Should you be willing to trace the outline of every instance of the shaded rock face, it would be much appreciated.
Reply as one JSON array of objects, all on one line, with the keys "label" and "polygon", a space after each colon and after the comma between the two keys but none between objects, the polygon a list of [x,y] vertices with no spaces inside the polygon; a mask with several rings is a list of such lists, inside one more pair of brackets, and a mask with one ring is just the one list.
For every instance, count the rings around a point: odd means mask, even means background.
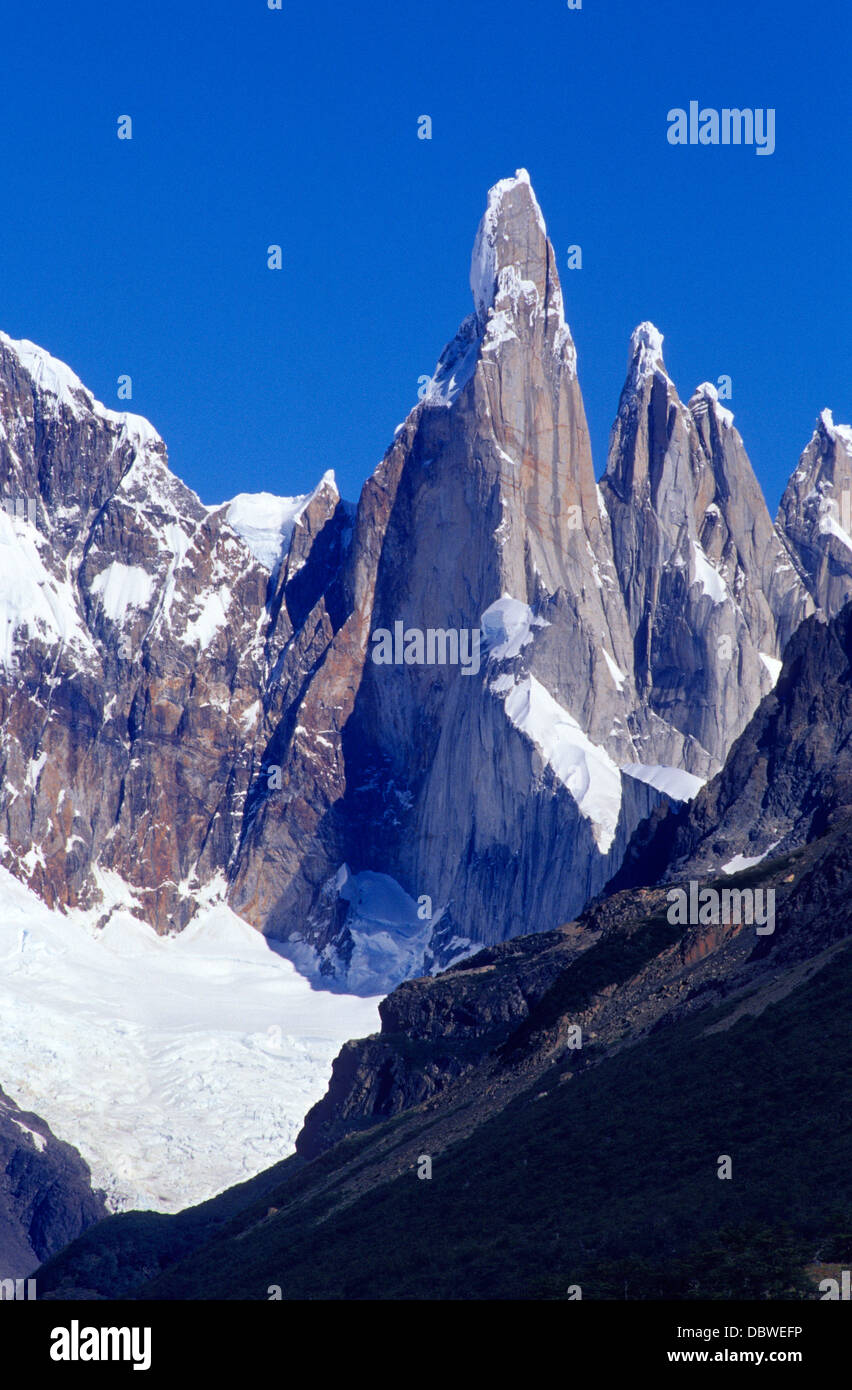
[{"label": "shaded rock face", "polygon": [[310,1160],[345,1136],[438,1097],[455,1080],[480,1063],[508,1039],[550,989],[571,960],[598,938],[594,929],[565,929],[488,948],[443,973],[439,982],[426,978],[402,984],[380,1004],[381,1034],[346,1044],[335,1060],[328,1091],[307,1116],[296,1146],[299,1155]]},{"label": "shaded rock face", "polygon": [[[0,515],[2,708],[2,861],[52,904],[111,910],[121,901],[163,931],[182,928],[201,903],[219,895],[327,986],[372,993],[487,944],[571,919],[613,877],[637,824],[662,801],[660,769],[710,776],[774,678],[781,647],[813,603],[779,533],[773,530],[738,434],[707,384],[684,407],[663,367],[660,334],[647,323],[635,332],[605,479],[596,487],[577,365],[552,248],[525,170],[491,189],[470,266],[473,310],[442,354],[430,383],[352,508],[341,502],[331,474],[291,512],[291,533],[279,552],[275,527],[239,527],[229,505],[208,509],[168,471],[164,444],[146,422],[101,407],[67,368],[31,345],[0,337],[0,463],[6,495],[25,504]],[[683,784],[663,777],[669,798],[690,794]],[[376,645],[385,632],[394,655]]]},{"label": "shaded rock face", "polygon": [[800,572],[816,606],[828,617],[833,616],[852,594],[852,429],[844,425],[835,425],[830,411],[824,410],[818,419],[814,433],[782,497],[776,523],[795,559]]},{"label": "shaded rock face", "polygon": [[0,1279],[21,1279],[33,1273],[37,1266],[108,1214],[102,1194],[92,1191],[88,1166],[73,1147],[56,1139],[44,1121],[22,1110],[0,1090]]},{"label": "shaded rock face", "polygon": [[774,690],[766,697],[731,750],[723,771],[703,788],[692,803],[673,814],[661,811],[638,830],[612,887],[662,880],[673,882],[747,866],[741,861],[773,860],[820,837],[852,815],[852,608],[848,604],[826,625],[814,615],[793,636],[786,651],[783,669]]}]

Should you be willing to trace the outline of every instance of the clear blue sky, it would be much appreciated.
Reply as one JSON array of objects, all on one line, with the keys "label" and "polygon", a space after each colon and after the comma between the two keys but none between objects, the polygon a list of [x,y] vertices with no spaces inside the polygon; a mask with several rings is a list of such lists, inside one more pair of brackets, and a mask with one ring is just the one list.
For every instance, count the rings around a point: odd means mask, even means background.
[{"label": "clear blue sky", "polygon": [[[3,19],[0,52],[1,147],[0,327],[64,358],[104,402],[117,408],[117,375],[133,375],[133,410],[148,416],[165,437],[175,471],[211,504],[242,490],[305,491],[331,466],[346,496],[355,498],[469,305],[470,248],[489,185],[523,165],[528,168],[557,251],[599,473],[625,370],[628,333],[648,317],[665,333],[667,366],[685,398],[701,380],[732,376],[734,415],[773,509],[822,406],[852,420],[850,218],[852,125],[848,91],[852,14],[848,0],[585,0],[579,12],[560,0],[463,0],[447,7],[389,0],[287,0],[279,13],[262,0],[45,0],[13,6]],[[775,107],[777,151],[767,158],[748,148],[671,147],[666,140],[666,112],[695,98],[704,106]],[[282,272],[265,267],[269,243],[284,247]],[[582,244],[584,269],[567,271],[566,249]],[[133,116],[133,142],[117,140],[117,117]],[[417,140],[417,117],[432,117],[433,140]]]}]

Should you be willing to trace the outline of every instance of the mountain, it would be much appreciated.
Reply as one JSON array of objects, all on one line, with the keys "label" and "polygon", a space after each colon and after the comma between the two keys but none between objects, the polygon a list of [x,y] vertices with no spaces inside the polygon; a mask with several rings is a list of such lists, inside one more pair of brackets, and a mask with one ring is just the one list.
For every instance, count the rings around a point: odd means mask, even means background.
[{"label": "mountain", "polygon": [[341,500],[331,471],[296,499],[260,493],[208,508],[170,472],[164,442],[147,422],[98,404],[71,370],[31,343],[0,336],[0,459],[6,508],[0,519],[2,863],[54,907],[82,912],[97,926],[128,910],[163,934],[183,930],[197,913],[223,900],[323,987],[369,995],[522,932],[547,930],[578,915],[616,874],[636,828],[662,804],[687,801],[719,766],[775,678],[785,641],[814,606],[804,564],[785,526],[773,528],[738,432],[706,382],[684,406],[663,366],[661,334],[647,322],[635,331],[604,477],[596,485],[577,365],[553,251],[526,171],[491,189],[471,262],[472,309],[354,507]]},{"label": "mountain", "polygon": [[[282,817],[275,797],[260,801],[241,848],[230,901],[276,938],[307,973],[363,991],[530,929],[544,930],[578,913],[611,876],[636,825],[663,797],[687,799],[715,769],[776,675],[783,643],[813,605],[765,506],[738,434],[706,386],[683,408],[662,365],[660,336],[650,324],[637,329],[606,477],[596,487],[577,367],[551,244],[527,174],[520,172],[493,187],[474,245],[470,278],[474,310],[445,349],[422,401],[413,409],[360,499],[341,587],[347,614],[310,683],[285,756],[302,803],[298,822]],[[479,629],[484,636],[482,670],[371,660],[377,634]],[[321,847],[309,859],[300,851],[299,832]],[[678,517],[662,514],[680,487]],[[318,724],[325,753],[311,741]]]},{"label": "mountain", "polygon": [[834,424],[831,411],[823,410],[818,419],[814,433],[782,497],[777,522],[815,604],[829,618],[852,596],[852,427]]},{"label": "mountain", "polygon": [[15,503],[0,518],[0,602],[3,612],[2,744],[4,863],[52,906],[103,906],[104,919],[117,898],[163,931],[183,927],[192,915],[194,895],[224,870],[236,841],[258,733],[257,691],[262,679],[267,575],[222,517],[209,511],[168,470],[164,443],[146,421],[101,407],[67,368],[28,342],[17,343],[0,337],[0,444],[4,489]]},{"label": "mountain", "polygon": [[[118,907],[129,907],[162,932],[183,928],[200,906],[222,895],[245,820],[245,803],[289,691],[282,673],[285,648],[294,646],[289,603],[300,620],[330,575],[346,529],[346,513],[329,472],[314,493],[298,499],[263,499],[261,525],[244,496],[221,508],[206,508],[168,469],[164,443],[145,420],[103,408],[70,370],[31,343],[0,337],[0,457],[6,506],[0,517],[0,603],[3,613],[2,684],[3,862],[51,905],[100,909],[101,921]],[[299,654],[290,656],[289,682],[304,681]]]},{"label": "mountain", "polygon": [[[634,332],[627,377],[611,439],[606,473],[600,484],[612,525],[614,559],[629,616],[637,687],[653,712],[686,735],[685,765],[692,771],[718,770],[730,745],[776,677],[779,659],[789,636],[814,607],[773,524],[730,411],[719,404],[717,389],[710,383],[701,384],[685,406],[680,400],[663,362],[661,334],[648,322]],[[696,744],[707,754],[697,759]]]},{"label": "mountain", "polygon": [[89,1169],[75,1149],[57,1139],[42,1119],[18,1107],[0,1088],[0,1280],[30,1277],[40,1263],[52,1256],[89,1227],[108,1215],[102,1193],[92,1189]]}]

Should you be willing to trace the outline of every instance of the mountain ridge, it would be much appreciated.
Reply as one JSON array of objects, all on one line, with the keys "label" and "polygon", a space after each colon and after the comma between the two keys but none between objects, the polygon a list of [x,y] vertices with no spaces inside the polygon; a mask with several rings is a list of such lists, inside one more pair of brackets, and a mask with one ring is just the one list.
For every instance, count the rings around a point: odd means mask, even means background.
[{"label": "mountain ridge", "polygon": [[[573,917],[612,879],[635,828],[658,805],[712,775],[772,684],[788,636],[815,606],[828,618],[852,591],[842,520],[844,479],[852,479],[852,433],[824,413],[773,526],[738,433],[710,382],[682,403],[664,366],[661,334],[648,322],[636,329],[605,471],[596,482],[574,350],[554,254],[528,174],[523,169],[491,189],[471,260],[472,311],[442,354],[432,380],[351,509],[327,469],[313,492],[276,502],[270,528],[238,520],[247,498],[208,509],[169,471],[163,441],[146,422],[101,407],[71,371],[30,344],[0,337],[0,467],[9,504],[0,519],[4,608],[2,862],[54,906],[84,910],[103,922],[120,903],[163,932],[183,929],[201,904],[222,897],[324,987],[376,993],[423,969],[437,969],[482,944]],[[370,659],[370,633],[401,622],[415,630],[482,630],[484,663],[473,681],[449,665],[378,667]],[[398,910],[386,919],[378,879],[390,881]]]}]

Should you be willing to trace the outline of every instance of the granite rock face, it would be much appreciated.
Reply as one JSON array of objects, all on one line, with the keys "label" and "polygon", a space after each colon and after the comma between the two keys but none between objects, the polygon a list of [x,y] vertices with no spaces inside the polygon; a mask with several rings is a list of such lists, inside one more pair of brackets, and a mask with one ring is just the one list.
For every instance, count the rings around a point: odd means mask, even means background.
[{"label": "granite rock face", "polygon": [[852,593],[852,429],[847,425],[835,425],[830,410],[824,410],[818,419],[814,433],[782,497],[776,523],[794,557],[813,601],[824,616],[831,617],[845,604]]},{"label": "granite rock face", "polygon": [[782,540],[776,532],[730,411],[720,405],[715,386],[704,382],[684,406],[664,366],[660,334],[647,322],[634,332],[627,378],[611,438],[607,470],[601,486],[611,520],[615,563],[626,603],[634,646],[634,674],[638,691],[651,710],[686,736],[683,765],[699,774],[720,767],[729,747],[777,676],[778,660],[793,630],[814,608]]}]

